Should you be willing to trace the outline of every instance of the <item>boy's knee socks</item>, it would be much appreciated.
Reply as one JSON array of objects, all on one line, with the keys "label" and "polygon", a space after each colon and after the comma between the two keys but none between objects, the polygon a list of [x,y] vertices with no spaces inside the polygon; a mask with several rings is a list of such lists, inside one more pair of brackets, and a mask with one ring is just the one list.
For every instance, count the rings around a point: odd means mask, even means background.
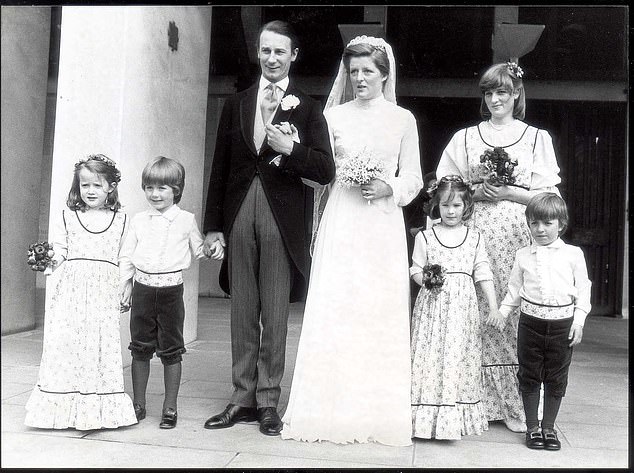
[{"label": "boy's knee socks", "polygon": [[542,428],[553,429],[554,425],[560,406],[562,400],[562,396],[554,396],[545,391],[544,398],[543,417],[542,424]]},{"label": "boy's knee socks", "polygon": [[538,411],[540,396],[540,391],[533,392],[521,392],[522,396],[524,408],[526,419],[526,424],[528,431],[539,426]]}]

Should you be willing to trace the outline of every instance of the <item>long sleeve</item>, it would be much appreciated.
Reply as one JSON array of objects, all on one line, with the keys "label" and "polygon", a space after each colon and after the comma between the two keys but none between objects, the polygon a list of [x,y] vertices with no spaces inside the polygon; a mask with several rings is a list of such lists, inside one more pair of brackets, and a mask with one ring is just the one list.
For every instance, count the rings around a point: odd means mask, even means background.
[{"label": "long sleeve", "polygon": [[412,276],[423,271],[423,267],[427,264],[427,243],[424,235],[422,232],[418,232],[415,237],[413,253],[412,254],[412,265],[409,270],[411,276]]},{"label": "long sleeve", "polygon": [[407,121],[406,130],[402,138],[399,154],[398,171],[398,175],[388,179],[387,183],[392,187],[394,203],[399,206],[404,206],[410,203],[418,194],[423,186],[422,175],[420,160],[419,140],[417,127],[415,119],[411,112],[407,111],[408,116]]},{"label": "long sleeve", "polygon": [[234,103],[234,99],[228,99],[223,108],[219,123],[217,134],[216,143],[209,182],[207,198],[203,223],[203,231],[206,233],[212,231],[223,231],[224,219],[224,201],[230,167],[230,152],[231,132],[233,128],[231,116]]},{"label": "long sleeve", "polygon": [[203,250],[204,237],[202,235],[200,231],[197,223],[195,217],[192,220],[192,225],[189,234],[189,243],[192,253],[196,259],[201,259],[205,257]]},{"label": "long sleeve", "polygon": [[474,283],[489,280],[493,280],[493,275],[490,266],[484,240],[480,234],[476,248],[476,253],[474,263],[473,277]]},{"label": "long sleeve", "polygon": [[132,260],[132,256],[136,248],[138,241],[135,222],[135,218],[131,218],[127,230],[123,239],[123,243],[120,250],[119,257],[119,273],[121,282],[126,282],[134,276],[136,270]]},{"label": "long sleeve", "polygon": [[519,307],[521,298],[520,291],[523,286],[523,274],[519,264],[517,254],[509,277],[508,283],[507,292],[500,306],[500,311],[504,317],[507,317],[515,307]]},{"label": "long sleeve", "polygon": [[561,179],[559,175],[560,170],[557,161],[551,136],[547,131],[540,129],[537,133],[534,151],[534,161],[532,169],[531,182],[530,186],[531,190],[538,190],[560,193],[556,186],[561,183]]},{"label": "long sleeve", "polygon": [[65,212],[63,209],[54,219],[51,230],[50,241],[53,247],[55,254],[53,258],[54,259],[59,262],[67,258],[68,250],[68,243],[67,239],[68,235],[65,220]]},{"label": "long sleeve", "polygon": [[574,283],[577,293],[574,299],[575,303],[574,316],[574,323],[583,326],[587,315],[591,309],[591,282],[588,277],[585,259],[583,252],[580,248],[576,248],[576,257],[574,258],[572,272],[573,270]]},{"label": "long sleeve", "polygon": [[465,148],[466,136],[466,129],[461,129],[455,133],[443,151],[436,170],[436,174],[437,180],[448,175],[458,175],[465,179],[469,179],[469,174],[466,150]]},{"label": "long sleeve", "polygon": [[304,128],[304,135],[299,143],[295,141],[291,154],[287,156],[282,156],[279,167],[284,170],[293,172],[302,178],[324,185],[329,183],[335,176],[335,166],[332,154],[327,124],[318,102],[314,102],[309,113],[307,124]]}]

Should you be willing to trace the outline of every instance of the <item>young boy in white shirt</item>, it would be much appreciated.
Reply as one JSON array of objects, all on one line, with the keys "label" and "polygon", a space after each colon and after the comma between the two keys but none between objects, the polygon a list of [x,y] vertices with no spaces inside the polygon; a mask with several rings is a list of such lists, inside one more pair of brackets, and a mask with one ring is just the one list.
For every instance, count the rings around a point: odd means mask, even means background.
[{"label": "young boy in white shirt", "polygon": [[[505,319],[514,307],[520,306],[520,316],[517,345],[519,366],[518,377],[523,400],[527,426],[526,441],[527,447],[534,449],[558,450],[562,447],[553,426],[568,382],[568,373],[573,349],[582,339],[584,321],[591,308],[590,300],[591,282],[588,278],[584,255],[581,248],[564,243],[559,237],[566,229],[568,222],[568,212],[564,199],[553,193],[541,193],[530,199],[525,212],[527,221],[533,240],[532,244],[517,251],[508,286],[508,291],[500,306],[502,316],[497,325],[502,328]],[[544,387],[543,419],[540,430],[538,415],[541,383]]]},{"label": "young boy in white shirt", "polygon": [[131,220],[130,227],[123,243],[119,259],[122,284],[122,305],[125,309],[131,303],[130,323],[132,363],[133,403],[137,419],[142,420],[146,415],[146,391],[150,370],[150,361],[155,351],[163,364],[165,392],[160,428],[169,429],[176,427],[177,417],[177,397],[180,384],[182,355],[186,350],[184,346],[183,331],[185,313],[183,297],[183,271],[190,266],[192,253],[196,258],[203,258],[203,237],[196,222],[194,214],[180,209],[177,204],[181,199],[185,183],[185,169],[179,162],[165,157],[157,157],[148,163],[142,172],[142,187],[151,208],[135,215]]}]

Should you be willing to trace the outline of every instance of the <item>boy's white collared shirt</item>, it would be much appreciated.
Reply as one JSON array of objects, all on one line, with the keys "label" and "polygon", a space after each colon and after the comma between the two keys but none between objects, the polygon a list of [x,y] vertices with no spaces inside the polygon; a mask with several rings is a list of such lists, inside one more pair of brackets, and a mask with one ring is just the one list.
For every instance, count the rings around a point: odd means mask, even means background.
[{"label": "boy's white collared shirt", "polygon": [[203,249],[204,239],[197,225],[194,214],[181,209],[176,204],[163,213],[151,208],[133,216],[121,249],[119,259],[121,280],[126,281],[133,277],[137,268],[146,273],[167,273],[186,269],[190,266],[192,253],[196,258],[204,258]]},{"label": "boy's white collared shirt", "polygon": [[501,304],[500,310],[504,316],[508,315],[514,307],[518,307],[522,298],[538,304],[553,305],[565,305],[573,302],[575,308],[574,313],[574,323],[583,325],[586,317],[591,308],[590,300],[591,290],[591,282],[588,277],[584,254],[579,247],[567,244],[559,238],[550,244],[543,246],[532,244],[517,251],[515,261],[508,281],[508,291]]}]

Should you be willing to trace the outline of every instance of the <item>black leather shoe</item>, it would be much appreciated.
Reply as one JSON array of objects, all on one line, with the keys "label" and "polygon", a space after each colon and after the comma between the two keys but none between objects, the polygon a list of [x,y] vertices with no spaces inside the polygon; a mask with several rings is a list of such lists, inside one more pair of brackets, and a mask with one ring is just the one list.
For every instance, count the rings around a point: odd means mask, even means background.
[{"label": "black leather shoe", "polygon": [[547,450],[561,450],[561,443],[558,438],[556,430],[550,429],[543,429],[542,432],[544,440],[544,448]]},{"label": "black leather shoe", "polygon": [[160,429],[171,429],[175,427],[177,423],[177,411],[172,408],[168,408],[163,412],[161,421],[159,425]]},{"label": "black leather shoe", "polygon": [[526,432],[526,447],[533,449],[543,449],[545,444],[544,443],[544,439],[541,430],[530,430]]},{"label": "black leather shoe", "polygon": [[273,436],[279,435],[282,429],[283,425],[281,420],[277,412],[276,408],[272,407],[266,407],[257,409],[258,415],[258,419],[260,423],[260,432],[266,435]]},{"label": "black leather shoe", "polygon": [[139,421],[143,420],[146,416],[146,411],[145,407],[142,407],[138,404],[133,404],[134,410],[137,420],[138,421]]},{"label": "black leather shoe", "polygon": [[213,416],[206,421],[203,428],[210,429],[218,429],[232,427],[235,423],[250,422],[257,420],[257,413],[256,409],[252,407],[250,408],[239,406],[232,404],[228,404],[224,411],[221,413]]}]

